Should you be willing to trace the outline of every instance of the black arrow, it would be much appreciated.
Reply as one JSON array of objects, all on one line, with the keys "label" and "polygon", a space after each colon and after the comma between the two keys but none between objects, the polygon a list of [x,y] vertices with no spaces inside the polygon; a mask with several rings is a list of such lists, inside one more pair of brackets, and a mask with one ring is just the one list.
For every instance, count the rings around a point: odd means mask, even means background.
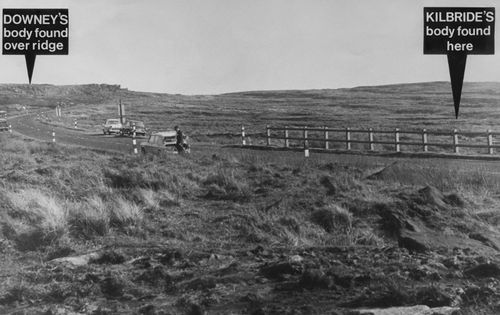
[{"label": "black arrow", "polygon": [[33,71],[36,57],[36,54],[30,52],[30,53],[25,54],[25,57],[28,75],[29,80],[29,84],[31,84]]},{"label": "black arrow", "polygon": [[463,52],[453,52],[447,54],[448,60],[451,83],[455,112],[456,118],[458,118],[459,109],[464,78],[465,67],[466,65],[467,53]]}]

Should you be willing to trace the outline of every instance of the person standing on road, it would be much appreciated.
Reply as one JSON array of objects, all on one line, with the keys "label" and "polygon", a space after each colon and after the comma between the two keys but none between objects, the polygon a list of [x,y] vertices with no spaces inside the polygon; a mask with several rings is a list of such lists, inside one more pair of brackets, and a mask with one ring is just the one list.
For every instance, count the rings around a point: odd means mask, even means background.
[{"label": "person standing on road", "polygon": [[184,145],[183,147],[184,139],[184,135],[178,126],[175,126],[174,129],[176,132],[176,144],[175,146],[177,150],[179,153],[183,153],[184,151]]}]

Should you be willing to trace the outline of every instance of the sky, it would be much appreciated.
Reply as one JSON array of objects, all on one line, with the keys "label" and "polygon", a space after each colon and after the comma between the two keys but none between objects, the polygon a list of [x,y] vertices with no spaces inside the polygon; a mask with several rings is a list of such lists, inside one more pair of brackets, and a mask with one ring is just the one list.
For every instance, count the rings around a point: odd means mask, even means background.
[{"label": "sky", "polygon": [[[213,94],[238,91],[286,89],[316,89],[433,81],[450,81],[446,55],[423,55],[423,7],[458,7],[462,6],[493,7],[497,1],[466,0],[222,0],[0,0],[1,8],[69,8],[69,55],[37,56],[32,80],[33,84],[76,84],[97,83],[118,84],[131,90],[153,92],[191,94]],[[495,55],[472,55],[468,57],[464,81],[500,81],[500,51]],[[0,83],[28,83],[24,56],[0,55]]]}]

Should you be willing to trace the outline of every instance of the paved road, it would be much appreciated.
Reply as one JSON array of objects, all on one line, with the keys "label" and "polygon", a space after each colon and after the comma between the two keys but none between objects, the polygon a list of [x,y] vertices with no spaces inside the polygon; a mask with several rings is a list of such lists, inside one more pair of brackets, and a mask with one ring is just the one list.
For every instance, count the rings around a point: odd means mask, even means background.
[{"label": "paved road", "polygon": [[[110,151],[115,151],[129,153],[133,151],[132,139],[127,137],[122,137],[111,135],[104,135],[101,133],[97,133],[94,134],[79,130],[74,130],[67,128],[48,125],[36,119],[36,115],[28,115],[8,119],[12,127],[13,131],[24,135],[30,137],[49,142],[52,141],[52,133],[54,130],[56,137],[56,142],[65,144],[78,145]],[[144,141],[144,140],[138,137],[137,142]]]}]

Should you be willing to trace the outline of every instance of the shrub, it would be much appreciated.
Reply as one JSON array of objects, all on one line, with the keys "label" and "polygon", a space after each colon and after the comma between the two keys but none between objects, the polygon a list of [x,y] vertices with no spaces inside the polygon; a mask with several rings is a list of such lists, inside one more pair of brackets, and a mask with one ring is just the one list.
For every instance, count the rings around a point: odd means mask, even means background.
[{"label": "shrub", "polygon": [[86,238],[90,238],[95,235],[104,236],[109,232],[110,220],[110,210],[104,201],[98,196],[94,195],[85,199],[82,203],[75,205],[74,209],[71,213],[69,221],[73,234],[77,236],[82,236]]},{"label": "shrub", "polygon": [[205,198],[212,199],[226,200],[237,201],[248,201],[251,196],[251,192],[249,187],[244,183],[235,178],[234,173],[221,168],[217,173],[208,175],[204,181],[203,180],[203,185],[207,187],[208,191]]},{"label": "shrub", "polygon": [[142,216],[143,212],[140,206],[134,203],[129,201],[121,196],[115,197],[115,199],[113,204],[111,208],[110,219],[110,225],[118,227],[130,225],[142,220]]},{"label": "shrub", "polygon": [[51,195],[37,189],[25,189],[18,192],[7,192],[7,196],[11,203],[17,215],[22,218],[27,219],[29,223],[50,231],[62,229],[65,229],[68,215],[67,210],[61,202]]},{"label": "shrub", "polygon": [[330,233],[335,231],[344,232],[349,232],[352,228],[352,214],[345,209],[335,204],[331,204],[326,207],[313,211],[311,218],[312,222],[313,222],[320,226],[326,231]]}]

